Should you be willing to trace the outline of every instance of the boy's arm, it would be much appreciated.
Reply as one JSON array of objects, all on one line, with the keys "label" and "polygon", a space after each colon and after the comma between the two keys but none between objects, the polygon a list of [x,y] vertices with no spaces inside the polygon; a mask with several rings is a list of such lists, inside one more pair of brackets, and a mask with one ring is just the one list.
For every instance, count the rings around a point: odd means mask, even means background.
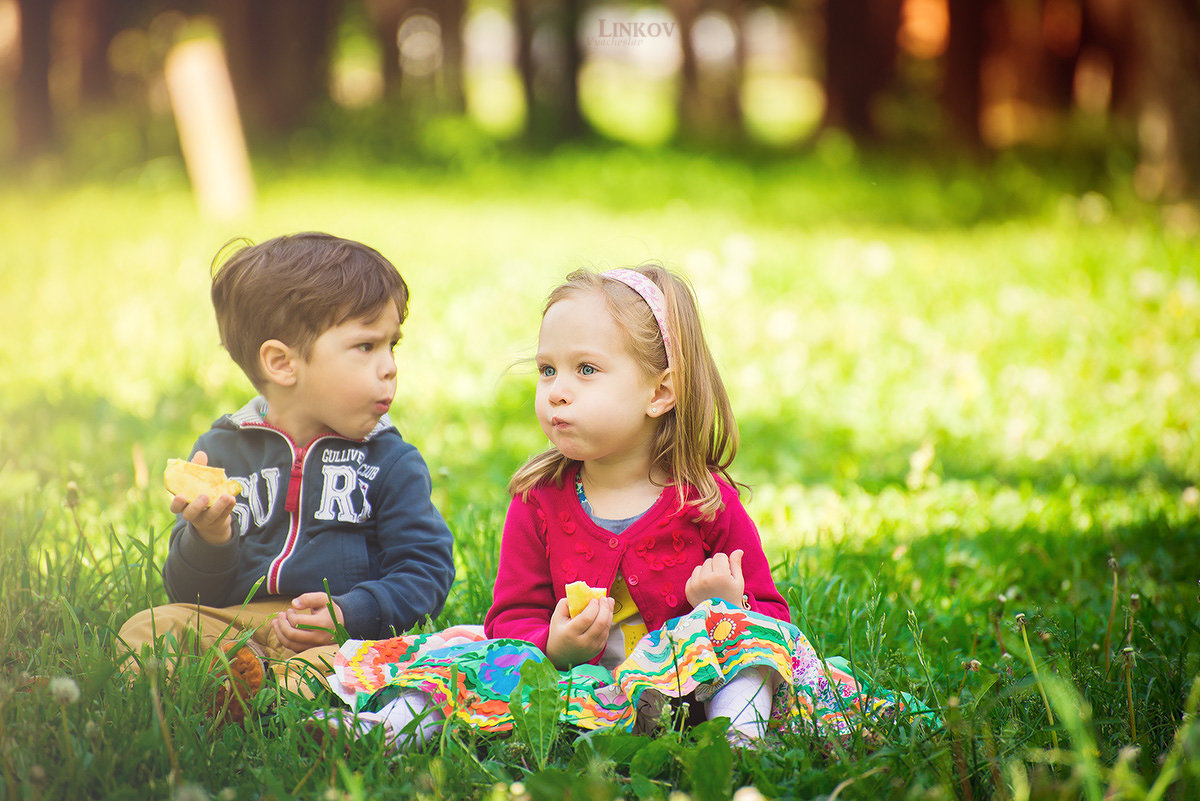
[{"label": "boy's arm", "polygon": [[545,540],[538,532],[534,505],[521,501],[519,497],[512,500],[506,520],[501,542],[498,569],[494,589],[494,601],[485,618],[484,626],[487,637],[521,639],[546,651],[551,617],[556,605]]},{"label": "boy's arm", "polygon": [[740,565],[744,582],[744,590],[751,610],[790,623],[791,617],[789,607],[776,586],[756,528],[734,490],[722,483],[722,494],[725,507],[718,515],[706,537],[711,554],[722,553],[729,555],[739,549],[743,551]]},{"label": "boy's arm", "polygon": [[[215,606],[224,606],[244,599],[229,600],[229,595],[237,576],[238,537],[231,537],[222,544],[215,544],[203,538],[197,528],[183,518],[189,512],[185,509],[178,512],[170,537],[168,553],[162,572],[164,584],[168,597],[172,602],[193,603]],[[205,452],[202,462],[208,464],[205,437],[203,435],[197,442],[189,459],[196,462],[198,453]],[[178,505],[173,498],[173,511]]]},{"label": "boy's arm", "polygon": [[410,446],[374,481],[379,490],[374,510],[380,555],[380,578],[359,583],[347,592],[333,597],[345,620],[345,627],[351,636],[361,638],[386,637],[405,632],[422,618],[440,613],[454,578],[452,533],[431,500],[431,481],[427,466],[417,450]]}]

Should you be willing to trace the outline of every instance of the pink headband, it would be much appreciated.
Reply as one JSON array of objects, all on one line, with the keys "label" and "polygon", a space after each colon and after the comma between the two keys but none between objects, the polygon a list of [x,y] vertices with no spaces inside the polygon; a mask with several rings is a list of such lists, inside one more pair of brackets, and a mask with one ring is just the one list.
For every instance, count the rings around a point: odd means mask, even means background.
[{"label": "pink headband", "polygon": [[650,279],[641,273],[634,270],[621,268],[607,271],[602,273],[603,277],[610,278],[628,286],[638,293],[650,308],[655,318],[662,337],[667,357],[668,367],[672,366],[672,340],[667,322],[666,305],[665,298],[660,288]]}]

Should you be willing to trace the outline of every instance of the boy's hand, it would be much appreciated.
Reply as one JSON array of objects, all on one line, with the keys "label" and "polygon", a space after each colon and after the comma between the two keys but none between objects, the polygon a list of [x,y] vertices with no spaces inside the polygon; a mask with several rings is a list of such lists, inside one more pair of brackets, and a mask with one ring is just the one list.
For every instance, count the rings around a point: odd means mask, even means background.
[{"label": "boy's hand", "polygon": [[[224,494],[210,502],[208,495],[199,495],[190,504],[185,497],[174,495],[170,507],[172,513],[181,515],[184,520],[191,524],[201,539],[213,545],[221,545],[231,540],[231,514],[236,502],[232,495]],[[197,451],[191,462],[200,465],[207,465],[207,454],[203,451]]]},{"label": "boy's hand", "polygon": [[589,600],[587,606],[574,618],[570,617],[566,598],[560,599],[551,617],[547,649],[547,655],[555,666],[561,670],[589,661],[601,652],[607,642],[613,619],[614,600],[610,597]]},{"label": "boy's hand", "polygon": [[694,607],[705,600],[714,597],[723,599],[736,606],[741,606],[745,585],[741,565],[744,552],[739,548],[728,555],[719,552],[695,568],[685,587],[685,594],[689,603]]},{"label": "boy's hand", "polygon": [[[291,603],[291,608],[280,612],[272,619],[272,627],[281,644],[294,651],[299,652],[315,647],[333,643],[334,621],[329,612],[329,606],[332,605],[338,623],[344,623],[344,616],[337,604],[330,601],[328,595],[323,592],[309,592],[296,597]],[[309,629],[309,625],[320,629]]]}]

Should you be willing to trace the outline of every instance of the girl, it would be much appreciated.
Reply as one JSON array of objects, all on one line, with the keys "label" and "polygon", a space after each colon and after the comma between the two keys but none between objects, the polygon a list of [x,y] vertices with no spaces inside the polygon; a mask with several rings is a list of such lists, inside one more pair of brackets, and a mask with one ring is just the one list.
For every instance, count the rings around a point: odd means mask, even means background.
[{"label": "girl", "polygon": [[[850,674],[820,660],[790,619],[790,611],[771,577],[761,542],[728,472],[737,448],[736,426],[725,389],[704,338],[693,294],[684,281],[656,265],[601,273],[577,271],[549,295],[538,339],[536,414],[551,447],[518,470],[508,487],[513,497],[503,532],[494,600],[483,625],[376,642],[348,641],[338,654],[333,684],[360,714],[332,717],[327,725],[359,732],[382,723],[392,744],[427,737],[446,715],[456,715],[487,731],[511,728],[510,698],[519,685],[521,663],[548,658],[559,671],[566,701],[563,719],[585,728],[652,726],[666,698],[694,697],[710,718],[729,717],[728,739],[736,745],[753,745],[763,737],[771,717],[845,733],[851,725],[847,712],[870,716],[898,710],[901,702],[865,694]],[[579,581],[608,592],[571,616],[565,585]]]}]

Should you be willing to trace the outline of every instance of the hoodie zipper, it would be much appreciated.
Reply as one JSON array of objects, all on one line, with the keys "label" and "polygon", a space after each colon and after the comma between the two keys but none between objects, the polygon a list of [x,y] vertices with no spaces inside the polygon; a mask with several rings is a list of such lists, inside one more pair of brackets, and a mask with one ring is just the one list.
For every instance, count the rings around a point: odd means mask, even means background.
[{"label": "hoodie zipper", "polygon": [[292,455],[292,462],[285,499],[285,509],[289,514],[289,531],[282,549],[271,562],[266,573],[266,588],[268,595],[280,595],[280,576],[283,566],[295,550],[299,535],[301,496],[304,469],[308,454],[314,445],[324,439],[330,438],[330,435],[319,435],[302,448],[298,448],[287,433],[265,422],[252,422],[243,424],[248,427],[262,428],[279,434],[286,442]]}]

